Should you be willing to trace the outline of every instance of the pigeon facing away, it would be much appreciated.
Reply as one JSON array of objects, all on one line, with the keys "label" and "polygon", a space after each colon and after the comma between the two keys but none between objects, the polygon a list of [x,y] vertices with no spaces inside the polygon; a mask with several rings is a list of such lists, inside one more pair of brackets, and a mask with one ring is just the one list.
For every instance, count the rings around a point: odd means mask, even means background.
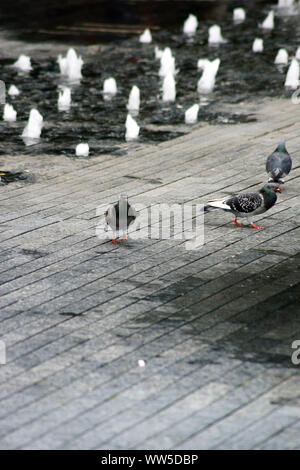
[{"label": "pigeon facing away", "polygon": [[120,194],[119,200],[116,204],[108,208],[108,209],[105,213],[106,229],[105,227],[106,232],[108,230],[108,226],[112,229],[113,233],[112,243],[118,244],[117,237],[117,233],[122,230],[123,234],[122,240],[127,240],[127,232],[128,228],[135,220],[138,214],[132,206],[128,202],[128,198],[127,194]]},{"label": "pigeon facing away", "polygon": [[267,159],[266,166],[266,170],[270,177],[268,182],[275,182],[280,184],[284,183],[283,177],[289,174],[292,167],[292,160],[289,154],[286,149],[285,142],[283,139],[278,145],[276,149]]},{"label": "pigeon facing away", "polygon": [[233,213],[235,216],[233,223],[241,227],[243,224],[237,221],[237,218],[247,218],[250,222],[250,228],[260,229],[264,227],[255,225],[252,221],[252,217],[263,213],[273,207],[277,199],[276,191],[280,191],[278,183],[267,183],[262,189],[257,192],[242,193],[237,195],[234,195],[229,198],[221,200],[210,202],[204,207],[205,212],[213,208],[220,209]]}]

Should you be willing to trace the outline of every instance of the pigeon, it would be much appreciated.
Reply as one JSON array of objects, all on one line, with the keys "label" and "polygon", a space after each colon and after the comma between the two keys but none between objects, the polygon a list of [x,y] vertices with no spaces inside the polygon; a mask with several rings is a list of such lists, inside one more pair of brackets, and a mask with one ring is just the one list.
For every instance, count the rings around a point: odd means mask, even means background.
[{"label": "pigeon", "polygon": [[119,243],[117,239],[117,233],[122,230],[123,234],[122,240],[127,240],[127,232],[128,228],[135,220],[138,215],[136,211],[128,202],[128,197],[126,193],[122,193],[119,198],[118,202],[112,206],[108,208],[104,215],[105,215],[106,226],[104,230],[107,231],[109,226],[112,229],[113,233],[112,243],[117,244]]},{"label": "pigeon", "polygon": [[221,209],[225,211],[231,212],[235,215],[235,219],[232,222],[239,226],[244,225],[238,221],[237,218],[245,217],[250,223],[250,227],[256,229],[261,229],[264,227],[253,224],[252,217],[263,213],[270,209],[276,202],[277,198],[276,191],[280,192],[279,185],[276,183],[268,183],[262,187],[259,191],[246,193],[237,194],[225,199],[210,202],[204,207],[204,211],[206,212],[212,209]]},{"label": "pigeon", "polygon": [[270,177],[268,181],[271,182],[279,183],[279,189],[280,185],[284,183],[283,177],[289,174],[292,167],[292,160],[289,154],[286,149],[285,142],[283,139],[278,145],[274,152],[267,158],[266,166],[266,170]]}]

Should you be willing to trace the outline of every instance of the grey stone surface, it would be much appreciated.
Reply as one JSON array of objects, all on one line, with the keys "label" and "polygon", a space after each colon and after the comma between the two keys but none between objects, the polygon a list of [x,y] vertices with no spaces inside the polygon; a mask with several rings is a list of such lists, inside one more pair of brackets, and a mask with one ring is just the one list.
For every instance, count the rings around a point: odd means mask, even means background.
[{"label": "grey stone surface", "polygon": [[[22,155],[22,166],[35,174],[35,184],[14,183],[1,188],[0,199],[4,209],[0,217],[0,337],[7,345],[7,364],[0,366],[0,448],[5,449],[125,449],[129,448],[170,449],[232,449],[300,449],[299,435],[300,423],[299,366],[291,364],[292,342],[300,338],[300,324],[298,302],[300,287],[299,149],[298,123],[294,105],[285,100],[271,100],[256,106],[257,122],[227,126],[196,125],[188,135],[157,145],[123,145],[124,154],[120,157],[97,155],[85,161],[40,155],[40,169],[36,168],[36,156]],[[229,215],[215,211],[205,216],[205,244],[200,250],[186,251],[183,240],[133,239],[117,247],[95,236],[97,206],[114,202],[121,191],[127,191],[132,203],[199,203],[247,189],[259,188],[266,179],[265,158],[282,137],[283,131],[295,165],[274,208],[256,219],[266,228],[258,231],[231,225]],[[5,169],[10,169],[10,155],[1,158]],[[147,364],[142,368],[137,364],[141,358]]]}]

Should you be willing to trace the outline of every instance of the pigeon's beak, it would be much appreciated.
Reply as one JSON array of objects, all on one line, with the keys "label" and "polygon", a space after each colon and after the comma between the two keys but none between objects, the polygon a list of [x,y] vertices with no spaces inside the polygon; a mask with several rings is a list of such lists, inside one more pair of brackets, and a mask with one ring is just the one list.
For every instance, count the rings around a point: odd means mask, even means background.
[{"label": "pigeon's beak", "polygon": [[275,191],[279,193],[283,192],[282,191],[282,189],[280,185],[276,188],[276,190]]}]

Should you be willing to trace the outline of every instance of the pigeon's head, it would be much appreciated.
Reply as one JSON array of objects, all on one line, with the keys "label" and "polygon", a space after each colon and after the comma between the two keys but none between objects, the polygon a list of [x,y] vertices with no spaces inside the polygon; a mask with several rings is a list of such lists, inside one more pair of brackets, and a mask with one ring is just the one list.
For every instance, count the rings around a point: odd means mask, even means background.
[{"label": "pigeon's head", "polygon": [[271,190],[275,192],[281,192],[280,183],[278,182],[270,181],[262,188],[266,190]]},{"label": "pigeon's head", "polygon": [[286,146],[285,141],[284,139],[280,141],[276,149],[276,151],[282,152],[286,152]]}]

